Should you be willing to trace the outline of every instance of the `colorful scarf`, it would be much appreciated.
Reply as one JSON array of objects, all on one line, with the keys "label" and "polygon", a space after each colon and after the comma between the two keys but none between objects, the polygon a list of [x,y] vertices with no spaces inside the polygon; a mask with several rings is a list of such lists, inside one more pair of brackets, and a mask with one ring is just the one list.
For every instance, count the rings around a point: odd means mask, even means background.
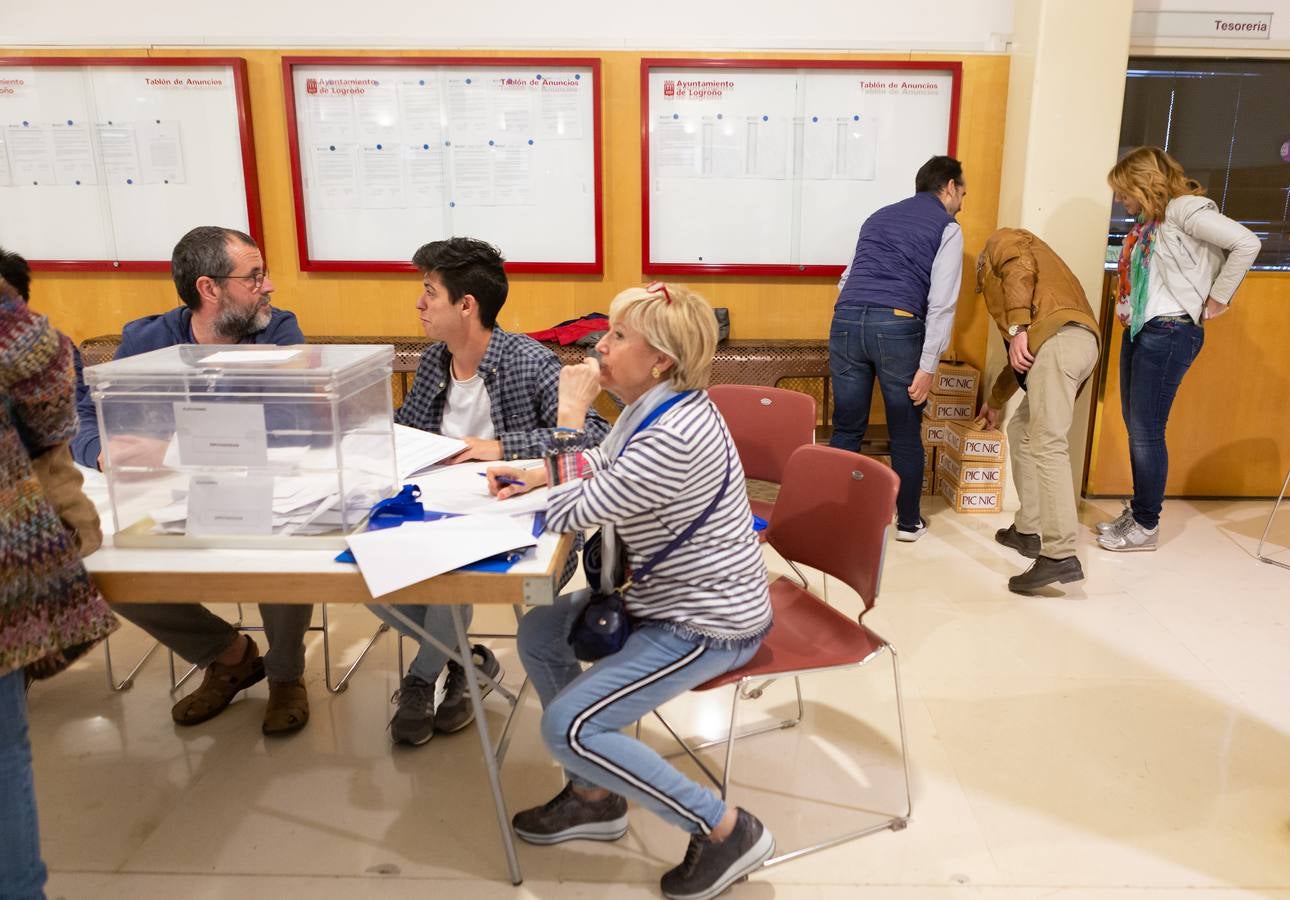
[{"label": "colorful scarf", "polygon": [[1157,222],[1143,222],[1141,218],[1125,238],[1117,266],[1118,272],[1117,310],[1128,307],[1130,340],[1135,337],[1145,323],[1145,314],[1149,293],[1149,270],[1155,242]]}]

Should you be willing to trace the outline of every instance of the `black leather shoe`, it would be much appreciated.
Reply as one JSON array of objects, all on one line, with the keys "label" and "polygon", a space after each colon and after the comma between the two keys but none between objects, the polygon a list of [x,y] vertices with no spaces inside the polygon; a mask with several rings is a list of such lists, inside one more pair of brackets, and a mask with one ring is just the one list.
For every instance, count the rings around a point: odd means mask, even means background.
[{"label": "black leather shoe", "polygon": [[995,539],[997,543],[1015,550],[1025,557],[1035,559],[1039,557],[1041,548],[1041,537],[1037,534],[1027,534],[1017,531],[1014,523],[1005,529],[996,530]]},{"label": "black leather shoe", "polygon": [[1040,555],[1024,573],[1010,578],[1008,584],[1010,591],[1021,594],[1029,594],[1041,588],[1054,583],[1068,583],[1084,580],[1084,574],[1078,557],[1074,556],[1059,560]]}]

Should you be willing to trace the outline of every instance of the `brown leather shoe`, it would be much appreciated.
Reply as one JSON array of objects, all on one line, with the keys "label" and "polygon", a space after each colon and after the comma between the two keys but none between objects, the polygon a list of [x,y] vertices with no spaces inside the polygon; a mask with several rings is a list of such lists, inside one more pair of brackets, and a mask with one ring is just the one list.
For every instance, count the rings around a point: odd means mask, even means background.
[{"label": "brown leather shoe", "polygon": [[262,732],[268,736],[280,736],[293,733],[304,727],[309,718],[309,706],[307,693],[303,680],[285,682],[269,681],[269,698],[263,719]]},{"label": "brown leather shoe", "polygon": [[206,668],[202,682],[195,691],[178,701],[172,708],[172,717],[175,723],[182,726],[191,726],[207,721],[226,709],[238,693],[255,684],[265,677],[264,663],[256,644],[249,636],[245,636],[246,643],[242,659],[230,666],[214,661]]}]

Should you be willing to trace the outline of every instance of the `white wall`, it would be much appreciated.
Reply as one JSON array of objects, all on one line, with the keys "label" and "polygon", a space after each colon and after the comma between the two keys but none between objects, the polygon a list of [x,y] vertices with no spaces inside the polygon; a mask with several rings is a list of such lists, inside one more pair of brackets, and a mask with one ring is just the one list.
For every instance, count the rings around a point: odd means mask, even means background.
[{"label": "white wall", "polygon": [[98,47],[169,46],[419,48],[551,48],[732,50],[776,49],[838,51],[866,49],[1002,51],[1011,27],[1014,0],[797,0],[656,0],[598,3],[575,0],[323,0],[308,3],[283,0],[219,0],[215,3],[161,2],[157,0],[46,0],[39,2],[0,0],[0,45],[11,47],[85,46]]}]

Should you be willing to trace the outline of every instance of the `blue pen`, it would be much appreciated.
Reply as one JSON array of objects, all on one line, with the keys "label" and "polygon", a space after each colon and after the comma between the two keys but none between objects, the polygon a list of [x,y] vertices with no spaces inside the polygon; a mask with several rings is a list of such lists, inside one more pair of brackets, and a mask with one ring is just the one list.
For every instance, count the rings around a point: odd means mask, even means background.
[{"label": "blue pen", "polygon": [[[508,486],[524,486],[527,484],[523,480],[514,478],[509,476],[499,475],[495,476],[497,483]],[[486,478],[488,477],[487,473],[480,472],[479,475]]]}]

